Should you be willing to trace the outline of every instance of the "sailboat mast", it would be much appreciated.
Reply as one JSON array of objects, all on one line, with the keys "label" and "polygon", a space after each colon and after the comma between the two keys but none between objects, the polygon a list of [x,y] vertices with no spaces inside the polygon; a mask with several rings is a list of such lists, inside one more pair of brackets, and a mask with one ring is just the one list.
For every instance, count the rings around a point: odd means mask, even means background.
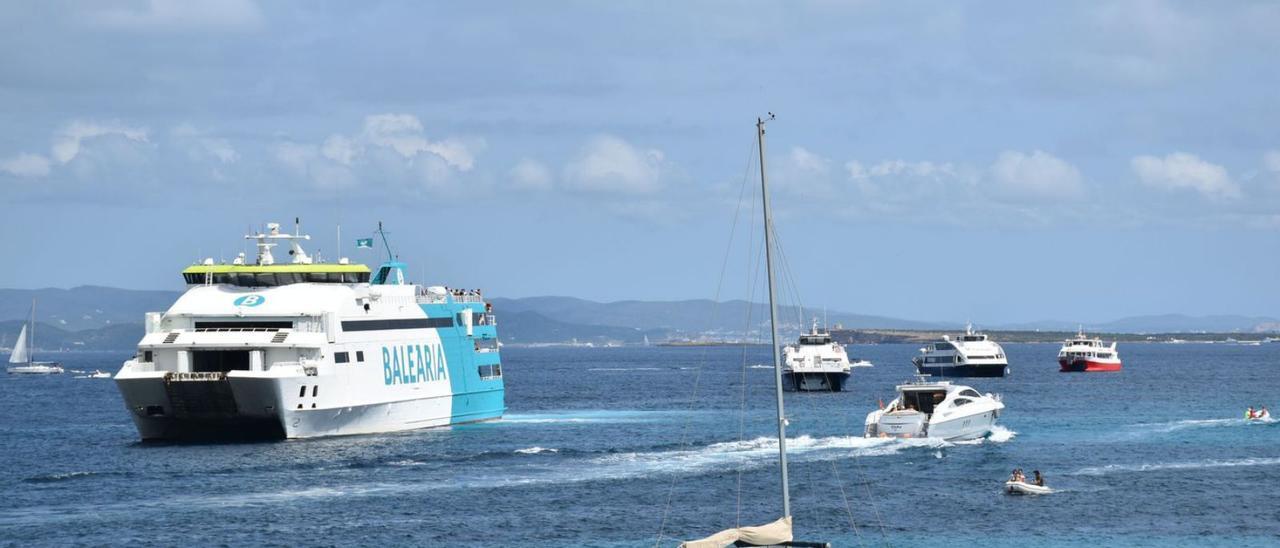
[{"label": "sailboat mast", "polygon": [[[777,327],[777,311],[775,293],[775,282],[772,258],[772,223],[766,173],[765,146],[765,119],[757,118],[757,128],[765,234],[766,258],[770,312],[771,342],[774,363],[778,433],[780,474],[784,517],[790,516],[788,472],[786,456],[786,427],[782,383],[782,370]],[[771,112],[768,119],[774,119]]]},{"label": "sailboat mast", "polygon": [[30,322],[31,324],[28,336],[27,347],[28,345],[28,365],[34,360],[34,344],[35,316],[36,299],[33,297]]}]

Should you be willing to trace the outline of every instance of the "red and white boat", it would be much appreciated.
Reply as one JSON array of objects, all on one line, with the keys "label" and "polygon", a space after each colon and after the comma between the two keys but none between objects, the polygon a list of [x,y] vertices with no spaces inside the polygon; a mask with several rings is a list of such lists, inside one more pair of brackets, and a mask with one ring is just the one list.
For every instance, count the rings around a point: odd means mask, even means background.
[{"label": "red and white boat", "polygon": [[1107,346],[1098,337],[1090,338],[1086,337],[1081,328],[1076,337],[1065,341],[1058,355],[1058,359],[1062,372],[1101,372],[1120,371],[1123,366],[1116,347],[1116,341]]}]

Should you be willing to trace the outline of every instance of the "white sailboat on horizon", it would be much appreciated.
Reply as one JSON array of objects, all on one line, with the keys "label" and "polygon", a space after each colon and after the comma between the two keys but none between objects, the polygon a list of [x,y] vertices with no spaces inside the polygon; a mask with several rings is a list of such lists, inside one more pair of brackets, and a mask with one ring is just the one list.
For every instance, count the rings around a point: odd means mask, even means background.
[{"label": "white sailboat on horizon", "polygon": [[13,348],[7,370],[8,374],[59,374],[65,372],[58,362],[39,362],[32,359],[34,348],[35,316],[35,300],[33,299],[29,321],[24,323]]}]

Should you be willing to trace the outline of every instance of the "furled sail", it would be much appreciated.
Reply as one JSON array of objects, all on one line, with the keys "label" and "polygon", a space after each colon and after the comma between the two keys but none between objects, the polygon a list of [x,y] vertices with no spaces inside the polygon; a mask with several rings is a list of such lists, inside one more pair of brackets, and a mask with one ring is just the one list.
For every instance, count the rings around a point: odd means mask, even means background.
[{"label": "furled sail", "polygon": [[28,346],[27,326],[24,323],[9,359],[9,363],[28,363],[30,360],[30,354]]},{"label": "furled sail", "polygon": [[787,516],[769,524],[753,527],[743,527],[725,530],[703,539],[685,542],[681,544],[681,548],[723,548],[740,541],[748,545],[765,546],[793,541],[792,526],[792,516]]}]

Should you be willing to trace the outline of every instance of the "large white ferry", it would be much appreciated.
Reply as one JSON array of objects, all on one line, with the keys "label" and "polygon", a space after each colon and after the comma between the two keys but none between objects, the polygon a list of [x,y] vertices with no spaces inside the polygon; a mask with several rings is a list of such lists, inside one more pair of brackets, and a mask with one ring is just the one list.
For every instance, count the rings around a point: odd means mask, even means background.
[{"label": "large white ferry", "polygon": [[912,359],[919,373],[945,377],[1004,377],[1008,371],[1008,362],[1002,347],[983,333],[975,333],[970,323],[964,334],[954,339],[944,335],[942,341],[931,343],[920,349],[920,354]]},{"label": "large white ferry", "polygon": [[843,345],[834,341],[827,330],[819,330],[816,319],[809,333],[800,335],[798,342],[784,347],[783,372],[784,387],[788,390],[797,391],[842,391],[845,382],[851,376],[852,367],[871,367],[871,363],[864,360],[850,360]]},{"label": "large white ferry", "polygon": [[[278,224],[270,223],[265,232],[245,237],[257,241],[257,260],[248,265],[242,255],[231,264],[215,264],[211,258],[182,271],[189,289],[165,312],[148,313],[136,356],[126,362],[114,379],[143,440],[225,437],[299,438],[394,431],[441,426],[499,418],[506,410],[494,315],[477,291],[464,292],[407,283],[405,265],[391,258],[372,273],[368,267],[341,259],[336,263],[316,263],[300,245],[309,235],[282,233]],[[289,262],[277,263],[272,249],[280,244],[288,247]]]}]

